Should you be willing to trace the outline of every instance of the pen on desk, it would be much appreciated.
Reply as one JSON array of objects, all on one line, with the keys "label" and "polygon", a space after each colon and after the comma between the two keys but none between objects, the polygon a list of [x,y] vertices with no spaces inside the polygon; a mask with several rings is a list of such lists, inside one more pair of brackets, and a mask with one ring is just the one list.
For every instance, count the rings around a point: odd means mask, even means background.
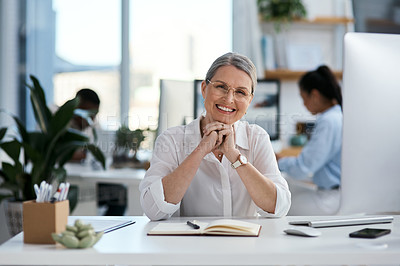
[{"label": "pen on desk", "polygon": [[191,226],[193,229],[200,229],[200,226],[190,221],[187,221],[187,225]]},{"label": "pen on desk", "polygon": [[108,228],[103,231],[104,233],[108,233],[115,230],[125,227],[129,225],[131,225],[135,223],[135,221],[128,221],[123,223],[122,223],[118,225]]}]

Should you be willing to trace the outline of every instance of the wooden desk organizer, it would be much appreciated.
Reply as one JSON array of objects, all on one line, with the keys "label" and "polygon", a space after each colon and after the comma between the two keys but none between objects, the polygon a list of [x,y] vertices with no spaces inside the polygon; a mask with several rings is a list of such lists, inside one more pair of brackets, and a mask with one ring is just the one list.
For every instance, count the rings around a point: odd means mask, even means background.
[{"label": "wooden desk organizer", "polygon": [[23,221],[24,243],[39,244],[55,244],[55,241],[51,238],[51,233],[60,233],[64,231],[68,222],[69,208],[69,202],[68,200],[51,203],[48,202],[38,203],[34,201],[27,201],[23,203]]}]

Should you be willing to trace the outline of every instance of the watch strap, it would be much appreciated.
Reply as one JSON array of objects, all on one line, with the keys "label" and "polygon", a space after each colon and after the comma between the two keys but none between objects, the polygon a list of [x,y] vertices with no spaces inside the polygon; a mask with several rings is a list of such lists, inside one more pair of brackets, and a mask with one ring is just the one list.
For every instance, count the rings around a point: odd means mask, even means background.
[{"label": "watch strap", "polygon": [[236,161],[235,162],[231,164],[231,167],[235,169],[244,164],[246,164],[246,162],[243,163],[240,159],[242,155],[243,154],[239,154]]}]

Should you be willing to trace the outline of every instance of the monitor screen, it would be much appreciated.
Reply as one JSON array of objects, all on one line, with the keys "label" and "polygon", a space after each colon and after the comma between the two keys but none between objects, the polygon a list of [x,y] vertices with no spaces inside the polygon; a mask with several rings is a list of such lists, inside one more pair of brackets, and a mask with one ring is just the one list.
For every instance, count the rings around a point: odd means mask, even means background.
[{"label": "monitor screen", "polygon": [[343,133],[341,189],[342,199],[339,214],[391,212],[400,212],[400,106],[399,102],[400,96],[400,34],[346,33],[344,41],[344,49],[343,102]]},{"label": "monitor screen", "polygon": [[[250,123],[259,125],[267,131],[270,136],[271,140],[279,140],[279,107],[280,85],[280,81],[271,79],[260,79],[255,90],[254,97],[248,109],[246,114],[242,119]],[[195,80],[194,85],[194,117],[197,117],[205,113],[204,104],[204,100],[201,93],[201,84],[202,80]]]},{"label": "monitor screen", "polygon": [[201,91],[201,82],[204,80],[195,80],[194,83],[194,117],[196,118],[203,114],[205,114],[204,101]]}]

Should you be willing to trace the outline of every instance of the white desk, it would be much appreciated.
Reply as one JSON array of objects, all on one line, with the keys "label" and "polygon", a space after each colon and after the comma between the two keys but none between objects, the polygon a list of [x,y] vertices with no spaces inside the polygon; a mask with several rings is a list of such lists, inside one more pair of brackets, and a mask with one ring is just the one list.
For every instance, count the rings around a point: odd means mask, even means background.
[{"label": "white desk", "polygon": [[97,215],[97,208],[96,189],[98,183],[123,184],[127,187],[127,208],[126,215],[144,215],[140,205],[140,195],[138,187],[145,174],[146,171],[142,169],[131,169],[127,168],[121,169],[112,169],[95,171],[87,168],[87,167],[76,165],[78,166],[70,166],[67,168],[68,174],[67,181],[80,187],[80,192],[77,210],[74,211],[73,215]]},{"label": "white desk", "polygon": [[[137,220],[135,224],[106,234],[93,248],[81,250],[66,249],[58,245],[41,245],[23,244],[23,232],[0,246],[0,265],[110,265],[114,264],[133,265],[327,265],[387,265],[400,263],[400,216],[396,216],[394,222],[389,224],[377,224],[366,226],[356,226],[321,228],[322,235],[315,238],[310,238],[286,235],[283,230],[291,226],[287,222],[293,220],[304,219],[304,217],[287,217],[279,219],[243,219],[260,224],[263,226],[259,237],[186,236],[146,236],[146,232],[158,222],[151,222],[144,216],[130,218]],[[349,238],[348,233],[365,227],[382,228],[388,228],[392,230],[391,234],[373,240],[365,239]],[[359,246],[366,243],[388,245],[383,249],[372,249]],[[186,221],[183,217],[163,222]],[[117,219],[114,217],[97,217],[101,219]],[[118,219],[126,219],[127,217],[118,217]],[[205,218],[197,220],[211,220]],[[312,217],[317,219],[322,217]]]}]

